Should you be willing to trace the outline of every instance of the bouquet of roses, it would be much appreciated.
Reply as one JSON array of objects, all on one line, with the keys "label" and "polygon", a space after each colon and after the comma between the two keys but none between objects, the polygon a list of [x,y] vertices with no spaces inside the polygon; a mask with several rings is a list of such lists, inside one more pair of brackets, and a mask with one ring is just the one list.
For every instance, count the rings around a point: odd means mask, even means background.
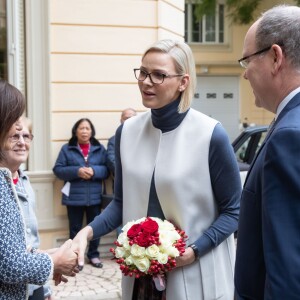
[{"label": "bouquet of roses", "polygon": [[122,229],[122,232],[115,243],[117,247],[115,249],[111,248],[110,250],[114,255],[118,263],[123,274],[127,276],[133,276],[136,278],[147,275],[155,277],[162,275],[176,267],[176,262],[175,258],[182,255],[185,251],[185,241],[187,237],[183,230],[176,229],[174,225],[168,221],[153,217],[148,217],[127,223]]}]

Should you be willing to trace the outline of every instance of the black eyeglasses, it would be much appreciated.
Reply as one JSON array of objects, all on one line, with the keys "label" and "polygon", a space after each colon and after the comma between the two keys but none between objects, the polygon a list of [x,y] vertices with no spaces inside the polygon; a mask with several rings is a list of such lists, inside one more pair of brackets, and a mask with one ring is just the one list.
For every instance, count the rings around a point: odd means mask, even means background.
[{"label": "black eyeglasses", "polygon": [[250,55],[244,57],[238,60],[239,63],[241,67],[246,68],[248,67],[249,62],[249,58],[253,57],[254,56],[258,55],[270,50],[272,46],[273,45],[269,46]]},{"label": "black eyeglasses", "polygon": [[19,142],[21,137],[23,138],[24,142],[28,144],[29,143],[31,142],[34,136],[31,134],[17,134],[19,133],[15,134],[11,136],[9,136],[9,139],[14,143],[15,143]]},{"label": "black eyeglasses", "polygon": [[161,84],[163,83],[165,78],[179,77],[184,75],[183,74],[179,74],[171,75],[164,74],[157,71],[156,71],[149,73],[141,69],[134,69],[134,73],[137,80],[140,81],[144,81],[149,75],[150,80],[152,83],[153,84]]}]

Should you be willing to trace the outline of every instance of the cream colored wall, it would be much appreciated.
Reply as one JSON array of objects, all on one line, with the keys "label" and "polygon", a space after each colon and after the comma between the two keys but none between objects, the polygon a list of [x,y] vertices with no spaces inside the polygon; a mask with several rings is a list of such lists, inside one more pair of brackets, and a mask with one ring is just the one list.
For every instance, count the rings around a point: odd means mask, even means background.
[{"label": "cream colored wall", "polygon": [[[60,190],[63,184],[52,175],[51,170],[61,146],[70,138],[71,127],[80,117],[89,117],[95,125],[98,139],[106,145],[108,138],[112,135],[119,124],[120,114],[123,109],[130,106],[136,108],[140,112],[144,111],[132,69],[140,66],[141,55],[147,47],[158,39],[167,38],[183,39],[184,31],[184,0],[48,0],[50,76],[49,91],[50,118],[49,125],[51,134],[50,149],[50,164],[48,174],[44,176],[46,183],[39,183],[38,175],[42,173],[36,170],[37,177],[32,177],[35,190],[40,196],[40,208],[45,206],[47,213],[38,214],[41,227],[42,248],[55,246],[58,240],[62,240],[68,236],[68,227],[65,207],[60,204]],[[249,26],[243,26],[231,25],[227,20],[226,31],[226,42],[223,46],[215,45],[191,45],[196,60],[197,74],[201,75],[206,68],[208,72],[204,75],[217,76],[240,76],[240,119],[247,117],[250,122],[267,125],[273,116],[264,110],[255,107],[253,94],[250,85],[243,77],[243,71],[236,61],[242,56],[243,40]],[[281,2],[277,1],[264,0],[257,12],[258,16],[261,11]],[[45,190],[52,191],[45,197],[41,196]]]},{"label": "cream colored wall", "polygon": [[97,137],[104,142],[112,135],[119,124],[121,110],[129,106],[135,107],[139,112],[144,110],[140,100],[140,96],[133,73],[133,68],[139,66],[142,52],[151,44],[158,39],[169,36],[183,39],[184,21],[184,1],[134,1],[126,0],[94,1],[55,0],[50,2],[50,23],[51,33],[50,37],[51,65],[52,148],[53,152],[52,161],[54,161],[58,151],[56,144],[66,141],[70,136],[71,127],[78,118],[85,116],[89,117],[96,124]]},{"label": "cream colored wall", "polygon": [[[50,88],[51,161],[53,166],[61,146],[70,138],[72,125],[80,118],[85,117],[90,118],[96,127],[96,136],[105,146],[108,138],[114,134],[116,129],[119,125],[121,112],[124,108],[133,107],[139,112],[144,111],[133,69],[140,66],[141,56],[145,49],[159,39],[166,38],[183,39],[184,31],[184,0],[70,0],[50,0],[49,4]],[[49,176],[48,181],[53,187],[53,200],[50,215],[54,216],[57,222],[53,227],[49,226],[47,222],[53,219],[41,214],[40,228],[42,247],[51,247],[56,245],[57,239],[62,240],[68,236],[68,230],[66,210],[60,203],[62,182],[54,177]],[[40,186],[34,182],[38,194]]]}]

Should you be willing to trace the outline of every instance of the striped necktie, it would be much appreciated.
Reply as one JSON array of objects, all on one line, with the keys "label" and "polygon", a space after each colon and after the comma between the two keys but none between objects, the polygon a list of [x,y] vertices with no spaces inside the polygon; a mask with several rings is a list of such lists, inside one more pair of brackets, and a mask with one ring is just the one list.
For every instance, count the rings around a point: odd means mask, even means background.
[{"label": "striped necktie", "polygon": [[268,128],[268,132],[272,129],[276,120],[274,117]]},{"label": "striped necktie", "polygon": [[276,119],[274,117],[271,123],[270,122],[268,129],[267,130],[267,134],[265,140],[268,138],[271,133],[275,123]]}]

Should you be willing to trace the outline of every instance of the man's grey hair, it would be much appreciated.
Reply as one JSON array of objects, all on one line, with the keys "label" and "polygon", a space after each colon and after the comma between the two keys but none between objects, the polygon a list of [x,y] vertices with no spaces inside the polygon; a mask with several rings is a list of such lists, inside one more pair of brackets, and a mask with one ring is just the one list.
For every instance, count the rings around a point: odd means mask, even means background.
[{"label": "man's grey hair", "polygon": [[292,66],[296,69],[300,69],[300,7],[287,5],[279,5],[270,9],[263,13],[259,21],[256,33],[256,40],[257,50],[262,49],[272,45],[277,44],[281,46],[286,57]]}]

